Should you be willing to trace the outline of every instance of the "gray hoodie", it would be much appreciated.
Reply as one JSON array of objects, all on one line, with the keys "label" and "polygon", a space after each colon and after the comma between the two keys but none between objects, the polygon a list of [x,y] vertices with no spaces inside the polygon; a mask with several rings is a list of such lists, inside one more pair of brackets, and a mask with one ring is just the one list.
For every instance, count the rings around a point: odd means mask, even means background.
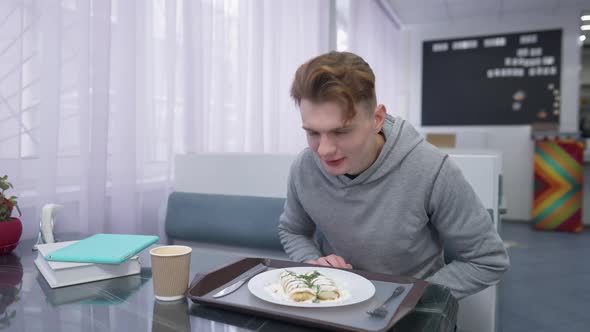
[{"label": "gray hoodie", "polygon": [[[370,167],[353,179],[343,176],[334,176],[325,171],[317,155],[309,147],[301,153],[291,167],[286,204],[279,225],[279,235],[285,251],[293,260],[303,262],[333,253],[341,256],[356,269],[420,278],[449,287],[455,297],[460,298],[472,294],[497,283],[509,265],[509,259],[490,216],[456,165],[444,154],[430,144],[405,120],[388,116],[382,130],[386,140],[378,158]],[[445,267],[442,253],[443,243],[455,251],[458,257]],[[313,237],[320,232],[327,243],[318,243]]]}]

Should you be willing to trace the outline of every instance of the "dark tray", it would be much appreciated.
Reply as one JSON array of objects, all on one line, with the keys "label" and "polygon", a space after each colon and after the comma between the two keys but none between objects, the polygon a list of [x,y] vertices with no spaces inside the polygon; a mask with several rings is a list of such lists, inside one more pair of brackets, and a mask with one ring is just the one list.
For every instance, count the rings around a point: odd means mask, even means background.
[{"label": "dark tray", "polygon": [[[307,308],[283,306],[264,301],[250,294],[246,284],[232,294],[217,299],[211,298],[213,294],[227,286],[236,278],[258,264],[264,264],[270,269],[284,268],[300,266],[313,266],[308,264],[280,260],[257,258],[245,258],[206,274],[196,274],[191,283],[187,296],[194,302],[220,308],[264,317],[312,327],[340,331],[369,332],[381,332],[389,330],[400,320],[412,311],[421,297],[428,283],[420,279],[354,270],[346,270],[360,275],[372,281],[377,290],[375,296],[367,301],[342,307],[316,308]],[[377,318],[367,315],[365,311],[384,301],[392,293],[385,291],[379,293],[379,289],[392,288],[397,284],[413,284],[399,305],[396,311],[383,318]],[[333,317],[345,317],[341,322],[335,322]]]}]

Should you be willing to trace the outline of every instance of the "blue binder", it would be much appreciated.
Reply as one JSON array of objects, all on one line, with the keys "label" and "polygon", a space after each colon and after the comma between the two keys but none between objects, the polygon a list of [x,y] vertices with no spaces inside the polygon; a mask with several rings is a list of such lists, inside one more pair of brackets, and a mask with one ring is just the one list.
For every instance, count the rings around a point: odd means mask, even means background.
[{"label": "blue binder", "polygon": [[142,250],[159,241],[159,236],[143,235],[113,234],[96,234],[76,243],[49,253],[45,257],[46,260],[55,261],[112,264],[119,264],[123,262],[127,259],[134,256]]}]

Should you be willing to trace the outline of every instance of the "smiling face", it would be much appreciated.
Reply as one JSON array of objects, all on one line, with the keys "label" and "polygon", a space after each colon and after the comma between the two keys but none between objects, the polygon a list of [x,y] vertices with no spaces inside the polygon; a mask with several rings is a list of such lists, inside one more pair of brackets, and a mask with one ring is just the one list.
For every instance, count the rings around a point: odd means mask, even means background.
[{"label": "smiling face", "polygon": [[384,143],[384,139],[379,133],[383,125],[386,115],[386,111],[384,105],[378,105],[375,109],[370,111],[360,104],[355,106],[356,113],[354,117],[347,121],[342,106],[335,102],[314,103],[304,98],[300,104],[300,109],[303,127],[306,132],[309,147],[319,156],[326,171],[333,175],[342,175],[346,174],[355,175],[369,168],[376,159]]}]

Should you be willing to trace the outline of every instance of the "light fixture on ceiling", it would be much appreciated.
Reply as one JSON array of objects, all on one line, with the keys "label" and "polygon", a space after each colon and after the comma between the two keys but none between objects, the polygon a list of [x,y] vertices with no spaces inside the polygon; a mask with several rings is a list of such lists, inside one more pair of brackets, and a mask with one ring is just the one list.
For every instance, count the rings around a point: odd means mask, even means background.
[{"label": "light fixture on ceiling", "polygon": [[590,25],[582,25],[580,28],[580,29],[585,31],[590,30]]},{"label": "light fixture on ceiling", "polygon": [[580,42],[584,42],[586,40],[586,36],[584,35],[580,35],[579,38]]},{"label": "light fixture on ceiling", "polygon": [[582,17],[581,15],[581,20],[584,21],[590,21],[590,15],[583,15]]}]

